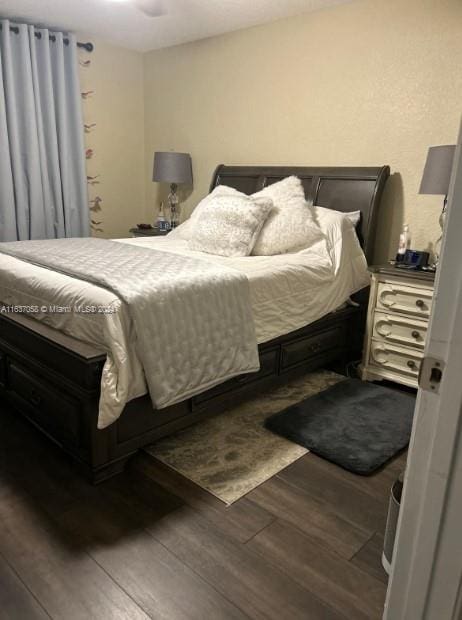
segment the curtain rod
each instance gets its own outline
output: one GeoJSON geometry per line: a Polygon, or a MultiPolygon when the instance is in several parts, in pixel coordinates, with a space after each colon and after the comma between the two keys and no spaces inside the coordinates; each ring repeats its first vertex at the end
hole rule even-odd
{"type": "MultiPolygon", "coordinates": [[[[84,49],[88,52],[92,52],[94,49],[94,45],[90,42],[77,42],[77,47],[84,49]]],[[[15,34],[19,34],[19,27],[15,26],[10,26],[10,31],[14,32],[15,34]]],[[[56,42],[56,36],[52,34],[49,34],[49,41],[56,42]]],[[[38,39],[42,39],[42,32],[35,32],[34,34],[38,39]]],[[[69,45],[69,39],[64,37],[63,41],[65,45],[69,45]]],[[[2,28],[2,24],[0,24],[0,31],[2,28]]]]}

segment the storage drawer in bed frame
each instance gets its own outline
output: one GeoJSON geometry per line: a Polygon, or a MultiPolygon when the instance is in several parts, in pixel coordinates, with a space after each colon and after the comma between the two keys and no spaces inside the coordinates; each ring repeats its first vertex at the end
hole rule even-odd
{"type": "Polygon", "coordinates": [[[326,330],[288,343],[281,346],[281,369],[284,370],[292,368],[315,359],[321,359],[328,362],[332,355],[336,357],[342,342],[346,347],[345,334],[345,327],[339,324],[326,330]]]}
{"type": "Polygon", "coordinates": [[[260,351],[260,370],[255,373],[244,374],[223,383],[192,398],[192,404],[193,408],[199,408],[205,403],[232,390],[238,389],[243,386],[269,376],[277,376],[279,367],[279,347],[271,347],[260,351]]]}

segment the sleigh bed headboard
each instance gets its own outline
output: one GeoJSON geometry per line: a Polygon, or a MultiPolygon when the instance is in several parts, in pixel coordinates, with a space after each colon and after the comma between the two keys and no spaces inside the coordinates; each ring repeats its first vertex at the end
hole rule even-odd
{"type": "Polygon", "coordinates": [[[385,183],[390,173],[390,166],[374,167],[312,167],[270,166],[230,166],[221,164],[217,167],[212,178],[211,190],[219,184],[230,186],[247,194],[253,193],[290,175],[298,176],[303,184],[307,201],[311,204],[328,208],[343,212],[361,211],[361,219],[357,228],[357,233],[367,259],[371,264],[373,256],[378,210],[385,183]]]}

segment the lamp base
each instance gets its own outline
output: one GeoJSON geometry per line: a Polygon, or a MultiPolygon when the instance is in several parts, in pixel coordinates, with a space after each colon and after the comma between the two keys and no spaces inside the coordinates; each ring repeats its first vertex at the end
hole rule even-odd
{"type": "Polygon", "coordinates": [[[177,184],[172,183],[170,187],[170,192],[168,198],[170,209],[170,228],[173,229],[177,227],[179,223],[179,200],[177,194],[177,184]]]}
{"type": "Polygon", "coordinates": [[[441,230],[441,234],[438,238],[435,243],[435,262],[434,264],[436,268],[439,264],[441,247],[444,231],[447,212],[447,195],[444,200],[443,207],[439,217],[439,223],[441,230]]]}

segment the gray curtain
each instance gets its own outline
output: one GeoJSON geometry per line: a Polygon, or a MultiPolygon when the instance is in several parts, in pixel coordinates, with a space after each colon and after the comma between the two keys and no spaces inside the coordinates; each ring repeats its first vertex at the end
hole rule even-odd
{"type": "Polygon", "coordinates": [[[1,20],[0,39],[0,241],[89,236],[89,217],[80,90],[78,74],[78,63],[75,37],[68,35],[1,20]],[[54,42],[49,39],[49,34],[56,38],[54,42]],[[64,38],[70,40],[66,46],[64,38]]]}

